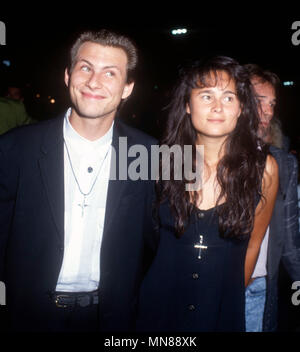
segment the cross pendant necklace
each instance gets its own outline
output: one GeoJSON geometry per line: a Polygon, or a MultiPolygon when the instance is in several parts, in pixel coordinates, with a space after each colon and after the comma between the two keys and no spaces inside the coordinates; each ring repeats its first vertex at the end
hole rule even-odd
{"type": "Polygon", "coordinates": [[[209,248],[208,247],[204,245],[203,244],[203,237],[201,234],[199,238],[199,243],[197,243],[194,245],[194,249],[195,248],[199,249],[198,258],[199,259],[201,259],[202,250],[205,249],[209,248]]]}
{"type": "Polygon", "coordinates": [[[83,218],[84,214],[84,210],[86,206],[87,208],[88,204],[85,203],[86,199],[86,194],[84,194],[83,202],[80,204],[77,205],[80,207],[81,207],[81,215],[83,218]]]}
{"type": "Polygon", "coordinates": [[[85,193],[82,191],[74,170],[71,159],[68,147],[66,142],[64,139],[64,142],[66,149],[69,162],[71,169],[73,175],[79,190],[82,195],[84,196],[83,201],[81,204],[78,204],[79,207],[81,207],[81,214],[82,218],[84,215],[84,211],[87,206],[89,206],[90,205],[86,203],[86,197],[90,195],[94,187],[99,175],[105,161],[110,149],[110,145],[109,147],[100,166],[96,176],[89,191],[90,192],[85,193]]]}

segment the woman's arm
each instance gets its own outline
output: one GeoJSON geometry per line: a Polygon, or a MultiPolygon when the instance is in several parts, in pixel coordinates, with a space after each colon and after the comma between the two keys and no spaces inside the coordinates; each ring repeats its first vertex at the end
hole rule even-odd
{"type": "Polygon", "coordinates": [[[262,193],[264,197],[258,204],[255,212],[254,225],[249,242],[246,254],[245,265],[245,287],[249,284],[250,279],[255,267],[259,252],[260,247],[265,234],[267,228],[270,222],[275,203],[276,198],[279,184],[278,167],[276,160],[272,156],[268,155],[264,172],[262,183],[262,193]]]}

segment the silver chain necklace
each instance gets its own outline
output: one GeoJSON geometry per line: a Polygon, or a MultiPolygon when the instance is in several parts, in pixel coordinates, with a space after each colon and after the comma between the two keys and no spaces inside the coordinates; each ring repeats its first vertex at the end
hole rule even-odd
{"type": "Polygon", "coordinates": [[[85,193],[82,191],[74,170],[71,159],[68,147],[66,142],[64,138],[64,144],[65,144],[68,157],[68,158],[72,172],[73,175],[77,185],[80,192],[83,196],[83,202],[80,204],[77,205],[80,206],[82,211],[81,215],[83,218],[84,214],[84,211],[87,206],[89,206],[90,205],[86,204],[86,198],[92,191],[97,180],[99,175],[107,156],[110,149],[109,147],[102,162],[97,174],[91,187],[89,191],[90,192],[85,193]]]}

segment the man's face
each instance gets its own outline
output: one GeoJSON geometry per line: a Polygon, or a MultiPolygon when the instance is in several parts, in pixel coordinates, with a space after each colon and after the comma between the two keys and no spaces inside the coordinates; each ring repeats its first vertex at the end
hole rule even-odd
{"type": "Polygon", "coordinates": [[[91,42],[86,42],[80,46],[78,51],[75,65],[70,75],[66,69],[65,74],[65,82],[69,89],[71,99],[76,115],[82,118],[89,118],[93,119],[106,117],[113,118],[122,99],[126,98],[131,94],[133,87],[133,83],[129,84],[126,83],[127,69],[127,55],[122,49],[113,47],[105,46],[91,42]]]}
{"type": "Polygon", "coordinates": [[[23,101],[24,99],[21,92],[20,88],[16,87],[8,87],[7,92],[7,97],[11,98],[11,99],[23,101]]]}
{"type": "Polygon", "coordinates": [[[251,82],[255,91],[256,97],[259,103],[258,109],[260,120],[259,133],[261,136],[266,135],[270,127],[270,123],[274,115],[274,110],[276,103],[276,95],[274,87],[268,82],[263,82],[258,78],[254,77],[251,82]]]}

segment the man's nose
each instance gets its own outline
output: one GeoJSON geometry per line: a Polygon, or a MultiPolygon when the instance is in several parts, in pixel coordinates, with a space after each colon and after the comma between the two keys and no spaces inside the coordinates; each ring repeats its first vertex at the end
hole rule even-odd
{"type": "Polygon", "coordinates": [[[268,104],[262,104],[262,110],[265,117],[266,118],[269,120],[273,117],[273,107],[268,104]]]}
{"type": "Polygon", "coordinates": [[[102,85],[100,77],[94,72],[90,75],[90,76],[88,80],[87,81],[87,85],[92,89],[100,88],[102,85]]]}

